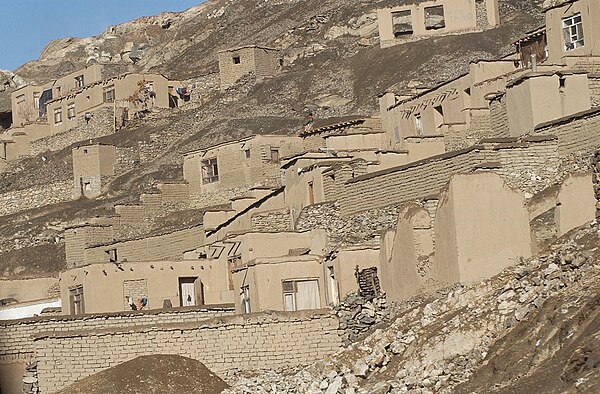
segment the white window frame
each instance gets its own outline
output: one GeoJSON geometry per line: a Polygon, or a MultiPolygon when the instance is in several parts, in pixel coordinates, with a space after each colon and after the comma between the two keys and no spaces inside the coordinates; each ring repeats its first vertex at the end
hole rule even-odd
{"type": "Polygon", "coordinates": [[[62,108],[55,108],[53,112],[54,118],[54,124],[61,124],[62,122],[62,108]]]}
{"type": "Polygon", "coordinates": [[[247,285],[240,288],[241,306],[241,310],[243,314],[246,314],[251,313],[251,307],[250,296],[249,285],[247,285]]]}
{"type": "Polygon", "coordinates": [[[565,51],[571,51],[579,48],[584,47],[584,35],[582,19],[581,13],[577,13],[573,15],[562,19],[562,24],[564,40],[564,47],[565,51]]]}
{"type": "Polygon", "coordinates": [[[69,121],[75,119],[76,116],[75,105],[74,103],[71,103],[67,105],[67,118],[69,121]]]}

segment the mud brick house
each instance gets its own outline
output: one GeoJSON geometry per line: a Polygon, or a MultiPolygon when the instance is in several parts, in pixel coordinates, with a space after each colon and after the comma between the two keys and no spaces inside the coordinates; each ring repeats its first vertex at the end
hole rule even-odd
{"type": "Polygon", "coordinates": [[[12,127],[2,134],[4,145],[2,159],[13,160],[18,157],[30,154],[30,143],[61,133],[88,125],[96,114],[103,109],[111,113],[108,123],[102,126],[113,130],[120,126],[137,112],[158,108],[169,108],[169,90],[177,83],[169,81],[165,76],[158,74],[146,74],[124,73],[125,69],[117,65],[94,64],[83,69],[66,75],[52,82],[39,86],[26,86],[11,93],[13,120],[12,127]]]}
{"type": "Polygon", "coordinates": [[[80,197],[93,198],[101,194],[102,188],[106,183],[108,179],[114,175],[114,167],[116,160],[116,150],[113,145],[96,144],[94,145],[86,145],[75,147],[72,151],[73,161],[74,183],[73,196],[75,200],[80,197]]]}
{"type": "Polygon", "coordinates": [[[295,136],[255,135],[242,139],[223,143],[184,154],[183,174],[185,179],[189,184],[190,194],[205,206],[215,205],[227,201],[228,191],[233,192],[228,195],[234,197],[233,189],[245,189],[258,186],[268,186],[277,187],[282,183],[279,169],[282,158],[304,151],[302,138],[295,136]]]}
{"type": "Polygon", "coordinates": [[[413,4],[401,5],[377,10],[380,36],[380,44],[382,48],[388,47],[400,43],[425,37],[486,29],[495,27],[500,24],[498,0],[432,0],[434,1],[413,2],[413,4]]]}
{"type": "Polygon", "coordinates": [[[258,78],[272,77],[278,73],[281,67],[279,53],[279,49],[265,47],[256,45],[250,45],[222,50],[218,52],[219,70],[221,85],[221,90],[234,85],[242,76],[252,73],[258,78]]]}

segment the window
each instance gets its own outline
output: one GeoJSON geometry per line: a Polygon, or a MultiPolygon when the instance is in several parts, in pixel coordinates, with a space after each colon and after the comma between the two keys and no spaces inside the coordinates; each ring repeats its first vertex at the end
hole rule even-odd
{"type": "Polygon", "coordinates": [[[85,312],[84,299],[83,286],[81,285],[76,287],[69,289],[70,313],[73,315],[77,315],[84,314],[85,312]]]}
{"type": "Polygon", "coordinates": [[[246,149],[245,152],[245,158],[248,159],[251,157],[251,153],[250,149],[246,149]]]}
{"type": "Polygon", "coordinates": [[[37,111],[39,108],[39,106],[41,94],[40,92],[34,92],[33,95],[34,105],[34,107],[37,111]]]}
{"type": "Polygon", "coordinates": [[[576,49],[584,46],[584,35],[583,31],[582,18],[580,12],[570,17],[563,19],[563,31],[565,43],[565,50],[568,51],[576,49]]]}
{"type": "Polygon", "coordinates": [[[271,155],[271,162],[274,163],[279,163],[280,159],[279,153],[279,149],[273,148],[272,147],[270,151],[271,155]]]}
{"type": "Polygon", "coordinates": [[[294,311],[312,309],[320,309],[320,299],[317,280],[297,280],[293,281],[282,281],[284,311],[294,311]]]}
{"type": "Polygon", "coordinates": [[[444,8],[441,4],[440,6],[436,6],[430,7],[425,8],[425,26],[426,30],[431,30],[440,29],[445,27],[444,8]]]}
{"type": "Polygon", "coordinates": [[[233,275],[233,270],[240,267],[242,263],[241,261],[241,257],[240,255],[237,255],[233,256],[229,256],[227,261],[228,275],[228,280],[229,290],[234,290],[233,275]]]}
{"type": "Polygon", "coordinates": [[[115,263],[118,262],[117,249],[115,248],[116,249],[111,249],[106,251],[106,252],[109,256],[109,262],[115,263]]]}
{"type": "Polygon", "coordinates": [[[315,201],[314,194],[314,187],[313,182],[308,182],[308,195],[309,205],[314,205],[315,201]]]}
{"type": "Polygon", "coordinates": [[[62,108],[56,108],[58,109],[54,109],[54,124],[58,124],[62,123],[62,108]]]}
{"type": "Polygon", "coordinates": [[[74,78],[75,85],[75,88],[80,88],[84,87],[84,77],[85,76],[81,75],[74,78]]]}
{"type": "Polygon", "coordinates": [[[239,56],[233,56],[232,58],[233,64],[241,64],[241,57],[239,56]]]}
{"type": "Polygon", "coordinates": [[[241,302],[241,309],[243,314],[251,313],[250,295],[249,290],[249,286],[247,285],[242,287],[241,288],[240,294],[241,302]]]}
{"type": "Polygon", "coordinates": [[[113,103],[114,101],[114,95],[115,93],[114,86],[110,86],[106,88],[105,87],[103,94],[103,101],[106,103],[113,103]]]}
{"type": "Polygon", "coordinates": [[[415,120],[415,126],[417,134],[417,135],[422,136],[423,134],[423,129],[422,118],[421,114],[416,114],[414,118],[415,120]]]}
{"type": "Polygon", "coordinates": [[[392,15],[392,23],[393,33],[396,38],[400,37],[404,35],[409,35],[413,34],[412,17],[410,9],[405,11],[393,12],[392,15]]]}
{"type": "Polygon", "coordinates": [[[91,191],[92,189],[91,183],[89,182],[84,182],[84,190],[87,191],[91,191]]]}
{"type": "Polygon", "coordinates": [[[68,120],[73,120],[76,116],[75,105],[74,103],[70,103],[67,107],[67,116],[68,120]]]}
{"type": "Polygon", "coordinates": [[[218,171],[217,158],[210,159],[201,161],[201,168],[203,184],[215,182],[219,180],[219,175],[218,171]]]}

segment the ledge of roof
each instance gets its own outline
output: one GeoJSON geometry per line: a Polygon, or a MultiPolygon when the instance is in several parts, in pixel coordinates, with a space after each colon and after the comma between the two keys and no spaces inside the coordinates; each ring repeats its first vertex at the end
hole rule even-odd
{"type": "Polygon", "coordinates": [[[570,115],[557,119],[539,124],[534,128],[535,131],[562,124],[570,122],[574,120],[580,119],[593,116],[600,114],[600,107],[596,107],[591,109],[583,111],[570,115]]]}

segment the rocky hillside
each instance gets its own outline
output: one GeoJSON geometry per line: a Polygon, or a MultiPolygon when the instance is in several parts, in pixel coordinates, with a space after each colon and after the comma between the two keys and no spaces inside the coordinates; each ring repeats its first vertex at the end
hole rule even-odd
{"type": "Polygon", "coordinates": [[[395,307],[384,322],[367,337],[352,344],[330,359],[321,361],[310,367],[283,374],[272,372],[257,376],[240,377],[226,393],[266,393],[270,392],[335,394],[339,392],[363,394],[409,393],[596,393],[600,391],[600,351],[598,344],[600,333],[599,297],[600,291],[600,233],[598,223],[594,222],[567,234],[540,255],[506,270],[497,276],[471,287],[458,286],[441,292],[434,296],[416,298],[395,307]]]}
{"type": "MultiPolygon", "coordinates": [[[[484,32],[427,39],[385,49],[379,47],[375,9],[403,1],[324,0],[212,0],[182,13],[167,13],[111,27],[98,36],[86,38],[67,38],[49,43],[38,60],[22,65],[5,79],[12,81],[0,94],[0,112],[6,111],[7,96],[23,81],[42,82],[83,67],[92,60],[126,65],[132,70],[162,72],[171,78],[217,80],[217,50],[242,44],[259,44],[280,48],[285,59],[283,72],[276,77],[260,81],[248,78],[227,91],[205,89],[199,103],[192,108],[158,114],[130,125],[117,133],[95,140],[134,151],[142,144],[155,153],[144,160],[131,159],[133,167],[113,181],[107,194],[97,201],[37,202],[38,208],[11,214],[0,225],[0,273],[8,277],[55,274],[64,266],[64,244],[60,232],[67,225],[100,215],[110,215],[113,204],[136,202],[140,193],[155,190],[155,182],[182,179],[181,152],[256,133],[290,133],[298,131],[303,121],[302,109],[309,105],[315,110],[316,124],[348,115],[370,115],[378,109],[377,94],[388,89],[400,89],[410,85],[431,85],[466,72],[470,60],[499,57],[513,51],[512,42],[541,23],[540,1],[520,0],[500,0],[502,26],[484,32]]],[[[8,171],[0,175],[0,194],[17,193],[72,179],[71,146],[12,163],[8,171]]]]}

